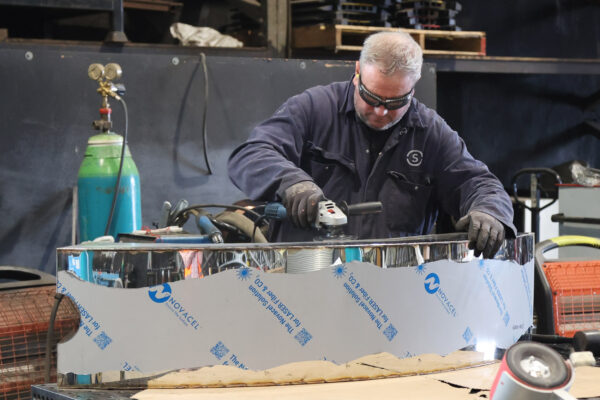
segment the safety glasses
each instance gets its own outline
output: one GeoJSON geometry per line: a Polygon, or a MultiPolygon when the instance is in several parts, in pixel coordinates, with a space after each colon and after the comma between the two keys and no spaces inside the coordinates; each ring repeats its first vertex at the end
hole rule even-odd
{"type": "Polygon", "coordinates": [[[369,105],[373,107],[383,106],[385,108],[389,110],[396,110],[403,107],[410,102],[413,95],[413,88],[406,94],[398,98],[394,98],[384,99],[373,93],[368,90],[362,83],[361,79],[360,74],[356,74],[358,75],[359,87],[358,85],[359,93],[360,97],[369,105]]]}

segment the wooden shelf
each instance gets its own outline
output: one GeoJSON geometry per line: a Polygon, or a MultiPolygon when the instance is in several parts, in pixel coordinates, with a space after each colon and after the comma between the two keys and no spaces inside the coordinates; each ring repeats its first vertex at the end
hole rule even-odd
{"type": "Polygon", "coordinates": [[[460,32],[436,30],[421,30],[398,28],[343,25],[334,25],[320,24],[318,25],[304,26],[293,28],[292,37],[292,46],[297,49],[318,48],[334,49],[335,53],[346,51],[355,52],[361,51],[363,42],[370,34],[378,32],[386,32],[403,31],[411,35],[421,46],[425,55],[477,55],[481,56],[486,54],[486,39],[485,32],[478,32],[470,31],[460,32]]]}

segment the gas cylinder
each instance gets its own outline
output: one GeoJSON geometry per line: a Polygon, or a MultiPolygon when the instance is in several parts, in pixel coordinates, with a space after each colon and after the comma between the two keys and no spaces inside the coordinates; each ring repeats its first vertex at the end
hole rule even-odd
{"type": "MultiPolygon", "coordinates": [[[[91,240],[104,235],[105,230],[109,216],[119,168],[121,149],[123,142],[123,137],[117,134],[109,132],[90,137],[83,161],[79,170],[78,179],[79,222],[81,241],[91,240]]],[[[123,163],[121,179],[111,225],[108,234],[114,237],[119,233],[128,233],[141,228],[141,207],[139,174],[128,147],[126,146],[123,163]]]]}
{"type": "Polygon", "coordinates": [[[102,97],[102,104],[100,110],[100,120],[94,121],[93,126],[102,132],[89,138],[83,161],[78,173],[78,196],[79,212],[78,216],[80,241],[86,241],[107,235],[115,237],[120,233],[128,233],[141,228],[141,207],[139,174],[127,144],[127,109],[124,101],[121,97],[124,93],[124,86],[118,87],[112,82],[121,77],[122,71],[118,64],[112,63],[105,66],[96,63],[89,66],[88,76],[99,83],[97,91],[102,97]],[[122,102],[125,112],[125,138],[111,131],[112,125],[111,116],[112,110],[108,102],[109,96],[122,102]],[[116,189],[122,156],[123,157],[119,185],[116,189]],[[114,208],[111,219],[111,210],[114,200],[114,208]],[[115,189],[118,193],[115,199],[115,189]],[[108,224],[109,230],[105,232],[108,224]]]}

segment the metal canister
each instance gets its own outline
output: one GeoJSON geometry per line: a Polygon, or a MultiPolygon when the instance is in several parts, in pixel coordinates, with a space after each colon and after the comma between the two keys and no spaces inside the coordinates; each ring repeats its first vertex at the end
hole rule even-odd
{"type": "MultiPolygon", "coordinates": [[[[109,216],[119,168],[123,137],[114,133],[108,132],[90,137],[83,161],[79,170],[78,179],[78,191],[79,213],[78,218],[80,234],[80,241],[92,240],[104,235],[105,230],[109,216]]],[[[126,146],[123,163],[122,171],[114,213],[108,234],[114,237],[119,233],[128,233],[141,228],[141,200],[139,174],[128,147],[126,146]]]]}

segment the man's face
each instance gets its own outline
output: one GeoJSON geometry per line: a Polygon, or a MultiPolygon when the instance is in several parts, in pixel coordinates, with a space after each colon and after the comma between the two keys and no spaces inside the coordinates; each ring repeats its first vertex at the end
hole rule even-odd
{"type": "Polygon", "coordinates": [[[381,73],[376,65],[364,64],[361,69],[359,62],[356,62],[356,75],[352,81],[355,87],[354,100],[354,104],[356,112],[359,117],[366,125],[375,130],[385,130],[391,127],[401,120],[410,106],[410,102],[402,107],[394,110],[387,109],[382,105],[374,106],[370,105],[360,96],[359,89],[359,79],[358,75],[360,72],[360,80],[364,88],[381,99],[390,99],[399,98],[413,92],[411,92],[415,83],[412,78],[401,72],[397,72],[390,76],[381,73]]]}

